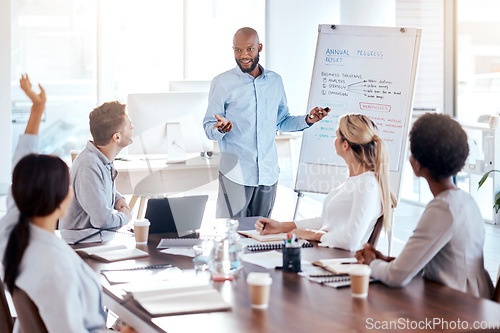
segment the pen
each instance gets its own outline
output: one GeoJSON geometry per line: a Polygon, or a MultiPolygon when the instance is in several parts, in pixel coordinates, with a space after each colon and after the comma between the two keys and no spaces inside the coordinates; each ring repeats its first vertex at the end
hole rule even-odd
{"type": "MultiPolygon", "coordinates": [[[[331,108],[328,107],[324,108],[324,110],[328,112],[330,109],[331,108]]],[[[314,115],[309,115],[309,119],[313,119],[314,117],[314,115]]],[[[317,112],[322,113],[322,111],[319,111],[317,112]]]]}
{"type": "Polygon", "coordinates": [[[264,222],[263,223],[262,231],[265,230],[266,224],[268,223],[264,222]]]}

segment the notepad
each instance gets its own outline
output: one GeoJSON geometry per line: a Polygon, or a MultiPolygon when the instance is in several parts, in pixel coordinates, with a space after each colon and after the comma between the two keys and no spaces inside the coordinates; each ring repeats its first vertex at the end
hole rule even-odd
{"type": "Polygon", "coordinates": [[[327,270],[336,274],[348,274],[349,266],[350,268],[349,264],[354,264],[358,263],[356,258],[337,258],[333,259],[324,259],[312,262],[313,265],[321,267],[327,270]]]}
{"type": "Polygon", "coordinates": [[[238,233],[257,240],[261,242],[282,241],[287,238],[287,234],[285,233],[263,235],[261,235],[259,231],[255,230],[248,230],[244,231],[238,231],[238,233]]]}
{"type": "Polygon", "coordinates": [[[92,258],[108,262],[118,261],[122,260],[139,258],[143,257],[147,257],[149,254],[146,252],[136,248],[129,249],[124,245],[105,245],[101,246],[90,247],[74,250],[78,253],[86,255],[92,258]]]}
{"type": "Polygon", "coordinates": [[[145,310],[152,316],[161,316],[219,311],[231,309],[231,306],[222,297],[218,291],[213,288],[210,284],[195,282],[183,282],[181,283],[174,283],[161,286],[158,285],[139,289],[132,289],[125,287],[124,290],[145,310]]]}

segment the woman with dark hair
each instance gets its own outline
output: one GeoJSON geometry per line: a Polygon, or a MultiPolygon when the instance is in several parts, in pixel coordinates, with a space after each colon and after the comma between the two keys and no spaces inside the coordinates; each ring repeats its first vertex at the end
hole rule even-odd
{"type": "MultiPolygon", "coordinates": [[[[69,173],[67,165],[58,157],[34,154],[36,150],[38,129],[45,102],[45,94],[42,86],[40,94],[33,93],[28,76],[23,76],[20,82],[23,89],[34,103],[25,133],[20,139],[13,163],[20,159],[13,172],[11,193],[8,198],[8,212],[0,222],[1,236],[0,250],[3,258],[4,272],[4,281],[11,294],[17,287],[25,292],[37,307],[41,318],[49,332],[92,332],[107,331],[105,326],[106,316],[102,303],[101,289],[94,272],[90,268],[70,247],[56,236],[54,232],[59,218],[63,217],[69,204],[73,198],[73,192],[69,185],[69,173]],[[6,247],[4,246],[7,235],[8,239],[6,247]]],[[[127,326],[125,331],[134,332],[127,326]]],[[[16,323],[15,331],[20,330],[16,323]]]]}
{"type": "Polygon", "coordinates": [[[484,267],[483,250],[485,233],[483,220],[478,207],[473,198],[467,193],[457,188],[451,178],[463,168],[469,152],[467,135],[458,123],[446,115],[436,114],[425,114],[415,122],[410,133],[410,162],[416,176],[425,178],[434,197],[427,206],[413,234],[397,258],[387,257],[367,244],[355,254],[359,262],[370,265],[373,277],[390,286],[398,287],[406,285],[413,277],[422,272],[423,277],[476,296],[490,298],[494,289],[490,277],[484,267]]]}

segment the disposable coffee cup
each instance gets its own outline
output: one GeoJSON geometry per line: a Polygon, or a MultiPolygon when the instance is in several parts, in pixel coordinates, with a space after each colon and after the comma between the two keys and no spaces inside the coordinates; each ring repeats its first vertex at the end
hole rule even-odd
{"type": "Polygon", "coordinates": [[[147,244],[149,231],[150,221],[147,219],[142,219],[134,222],[134,233],[136,241],[136,244],[147,244]]]}
{"type": "Polygon", "coordinates": [[[494,115],[490,117],[489,122],[489,127],[492,128],[499,128],[500,126],[500,117],[498,115],[494,115]]]}
{"type": "Polygon", "coordinates": [[[350,265],[349,272],[351,284],[351,289],[352,297],[361,298],[366,298],[368,294],[370,276],[371,270],[369,266],[365,265],[357,264],[353,264],[355,265],[350,265]]]}
{"type": "Polygon", "coordinates": [[[267,309],[269,303],[270,291],[272,280],[269,273],[262,273],[252,272],[248,274],[247,283],[249,287],[250,299],[252,308],[263,309],[267,309]]]}

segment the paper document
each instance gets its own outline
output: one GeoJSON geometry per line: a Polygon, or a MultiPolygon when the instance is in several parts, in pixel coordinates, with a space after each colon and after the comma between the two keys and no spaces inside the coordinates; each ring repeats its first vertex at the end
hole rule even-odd
{"type": "Polygon", "coordinates": [[[243,254],[242,260],[248,263],[263,267],[268,269],[272,269],[276,267],[281,267],[283,264],[283,258],[282,253],[275,251],[268,251],[270,252],[253,253],[243,254]]]}
{"type": "Polygon", "coordinates": [[[194,257],[194,250],[191,248],[186,248],[176,247],[172,247],[174,248],[163,249],[165,250],[160,250],[160,252],[167,254],[177,255],[181,255],[190,257],[194,257]]]}

